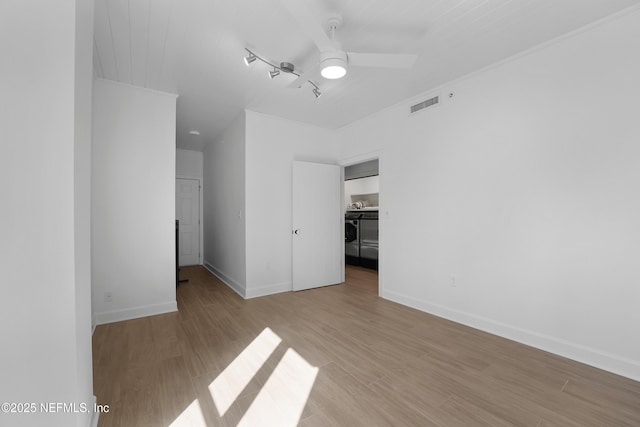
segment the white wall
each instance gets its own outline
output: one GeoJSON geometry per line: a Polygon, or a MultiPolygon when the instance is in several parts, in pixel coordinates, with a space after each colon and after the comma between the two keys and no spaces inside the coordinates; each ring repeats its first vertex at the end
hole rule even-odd
{"type": "MultiPolygon", "coordinates": [[[[0,177],[2,181],[0,219],[4,227],[0,241],[0,264],[2,291],[0,302],[0,330],[3,345],[0,354],[0,402],[70,402],[92,404],[90,294],[88,255],[89,223],[88,191],[91,94],[92,2],[67,2],[63,4],[44,1],[26,2],[9,0],[0,2],[0,50],[3,54],[0,78],[2,93],[0,100],[0,177]]],[[[0,424],[15,426],[88,426],[91,414],[0,414],[0,424]]]]}
{"type": "Polygon", "coordinates": [[[637,11],[543,47],[359,121],[339,131],[344,159],[379,149],[381,172],[381,296],[640,380],[640,309],[640,264],[636,256],[640,251],[640,146],[638,41],[640,37],[640,15],[637,11]],[[443,105],[408,117],[408,105],[436,94],[442,95],[443,105]]]}
{"type": "Polygon", "coordinates": [[[245,116],[243,112],[218,139],[205,147],[204,156],[204,173],[203,186],[204,208],[203,218],[204,234],[204,265],[241,295],[245,296],[246,272],[245,214],[245,116]]]}
{"type": "Polygon", "coordinates": [[[196,177],[201,178],[203,175],[203,153],[198,151],[185,150],[181,149],[176,149],[176,176],[181,177],[196,177]]]}
{"type": "Polygon", "coordinates": [[[175,187],[176,165],[175,130],[176,96],[110,81],[98,79],[94,81],[92,175],[92,259],[93,305],[97,323],[104,323],[176,310],[175,283],[175,187]],[[112,302],[105,302],[105,292],[112,292],[112,302]]]}
{"type": "Polygon", "coordinates": [[[251,297],[292,290],[292,161],[297,160],[336,164],[337,154],[335,132],[310,125],[249,111],[246,111],[246,261],[247,270],[246,285],[246,297],[251,297]]]}
{"type": "MultiPolygon", "coordinates": [[[[74,210],[75,234],[74,244],[76,292],[75,298],[76,322],[76,362],[78,391],[82,401],[93,402],[92,338],[91,271],[91,163],[93,64],[93,17],[94,1],[78,1],[76,5],[76,24],[75,107],[74,188],[75,206],[74,210]]],[[[77,426],[87,426],[91,421],[91,413],[78,415],[77,426]]]]}

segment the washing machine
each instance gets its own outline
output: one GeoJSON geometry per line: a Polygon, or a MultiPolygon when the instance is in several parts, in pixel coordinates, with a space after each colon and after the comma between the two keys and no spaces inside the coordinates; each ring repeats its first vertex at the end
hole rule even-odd
{"type": "Polygon", "coordinates": [[[367,268],[378,269],[378,260],[379,244],[378,233],[379,235],[378,223],[379,216],[378,211],[366,211],[368,212],[363,212],[359,220],[359,224],[360,246],[359,251],[360,261],[360,265],[367,268]]]}
{"type": "Polygon", "coordinates": [[[347,211],[345,214],[345,263],[351,265],[360,265],[360,218],[362,214],[361,212],[353,212],[347,211]]]}

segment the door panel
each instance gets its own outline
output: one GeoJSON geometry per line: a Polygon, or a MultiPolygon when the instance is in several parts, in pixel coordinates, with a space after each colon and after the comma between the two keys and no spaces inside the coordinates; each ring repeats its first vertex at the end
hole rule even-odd
{"type": "Polygon", "coordinates": [[[341,262],[343,241],[342,230],[344,223],[340,195],[341,178],[339,166],[305,162],[293,161],[293,234],[292,238],[293,254],[293,290],[300,290],[341,283],[341,262]]]}
{"type": "Polygon", "coordinates": [[[194,179],[182,179],[180,178],[176,180],[176,217],[179,221],[179,266],[192,265],[200,264],[200,194],[199,181],[194,179]]]}

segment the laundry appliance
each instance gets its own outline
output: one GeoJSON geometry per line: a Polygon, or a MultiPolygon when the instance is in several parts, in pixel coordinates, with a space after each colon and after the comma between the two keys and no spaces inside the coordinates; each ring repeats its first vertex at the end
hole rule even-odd
{"type": "Polygon", "coordinates": [[[349,211],[345,213],[345,260],[346,264],[355,265],[360,265],[360,241],[359,220],[362,214],[361,212],[353,212],[349,211]]]}

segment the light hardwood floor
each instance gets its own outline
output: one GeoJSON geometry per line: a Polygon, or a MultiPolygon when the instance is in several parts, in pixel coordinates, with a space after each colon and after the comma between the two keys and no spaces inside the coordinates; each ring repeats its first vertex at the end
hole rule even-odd
{"type": "Polygon", "coordinates": [[[99,403],[110,405],[110,413],[100,415],[100,426],[185,426],[285,425],[324,426],[640,426],[640,383],[377,298],[377,274],[370,270],[348,267],[346,284],[300,292],[244,300],[201,267],[183,268],[181,277],[190,279],[177,290],[179,312],[98,326],[93,336],[94,387],[99,403]]]}

